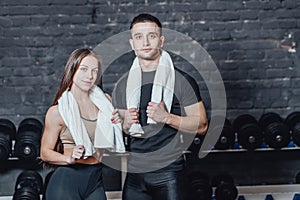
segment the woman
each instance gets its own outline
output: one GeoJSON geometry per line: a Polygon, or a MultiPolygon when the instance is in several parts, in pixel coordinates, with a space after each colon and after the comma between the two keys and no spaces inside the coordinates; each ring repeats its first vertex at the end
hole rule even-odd
{"type": "MultiPolygon", "coordinates": [[[[70,199],[77,200],[105,200],[106,197],[102,181],[102,173],[101,160],[105,146],[95,144],[95,140],[102,142],[107,140],[106,136],[101,135],[101,129],[109,127],[114,128],[119,127],[120,119],[118,115],[118,110],[104,111],[112,107],[109,100],[109,96],[102,92],[101,68],[100,63],[95,54],[90,49],[82,48],[72,52],[66,65],[63,74],[61,82],[52,106],[48,109],[45,120],[44,130],[41,142],[41,159],[48,164],[56,165],[57,167],[51,176],[47,185],[46,196],[46,200],[70,199]],[[105,118],[105,115],[110,116],[105,118]]],[[[123,150],[123,144],[121,144],[121,153],[123,150]]],[[[109,131],[102,131],[104,134],[109,131]]]]}

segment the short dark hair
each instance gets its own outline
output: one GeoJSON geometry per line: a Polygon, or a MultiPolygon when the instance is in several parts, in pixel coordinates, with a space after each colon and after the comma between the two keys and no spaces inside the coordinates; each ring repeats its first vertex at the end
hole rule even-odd
{"type": "Polygon", "coordinates": [[[162,26],[162,25],[158,18],[157,18],[154,16],[146,13],[142,13],[135,17],[134,18],[131,23],[130,26],[130,30],[131,30],[133,26],[137,23],[144,22],[152,22],[156,24],[157,24],[157,25],[161,30],[162,26]]]}

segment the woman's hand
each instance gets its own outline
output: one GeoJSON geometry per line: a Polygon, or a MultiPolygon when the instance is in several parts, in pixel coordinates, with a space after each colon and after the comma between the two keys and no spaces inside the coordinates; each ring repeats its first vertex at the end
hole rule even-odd
{"type": "Polygon", "coordinates": [[[85,149],[83,145],[78,145],[74,147],[72,153],[72,154],[70,158],[67,162],[70,164],[74,164],[76,163],[76,159],[80,159],[83,158],[85,151],[85,149]]]}
{"type": "Polygon", "coordinates": [[[119,111],[120,110],[116,109],[112,112],[112,115],[111,122],[115,124],[120,123],[122,123],[122,120],[120,116],[119,111]]]}
{"type": "Polygon", "coordinates": [[[126,109],[124,116],[125,114],[124,119],[123,128],[125,131],[126,132],[130,129],[131,125],[135,123],[139,123],[139,112],[137,108],[131,108],[127,110],[126,109]]]}

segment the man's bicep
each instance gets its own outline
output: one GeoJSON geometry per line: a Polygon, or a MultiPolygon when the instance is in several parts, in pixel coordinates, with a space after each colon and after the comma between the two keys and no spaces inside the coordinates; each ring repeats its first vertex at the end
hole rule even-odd
{"type": "Polygon", "coordinates": [[[206,118],[206,111],[204,106],[203,101],[201,101],[196,103],[195,103],[188,106],[185,106],[184,109],[187,117],[188,116],[201,116],[205,118],[206,118]]]}

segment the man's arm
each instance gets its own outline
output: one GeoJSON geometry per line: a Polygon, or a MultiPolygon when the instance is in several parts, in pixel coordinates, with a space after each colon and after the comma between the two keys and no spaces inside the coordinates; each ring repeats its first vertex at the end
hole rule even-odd
{"type": "Polygon", "coordinates": [[[197,103],[184,107],[186,114],[186,116],[180,116],[167,112],[164,102],[163,101],[158,104],[153,102],[149,102],[147,109],[147,116],[157,122],[164,123],[176,129],[184,132],[196,134],[200,134],[202,135],[206,133],[208,126],[207,118],[206,115],[206,111],[203,102],[201,101],[197,103]]]}

